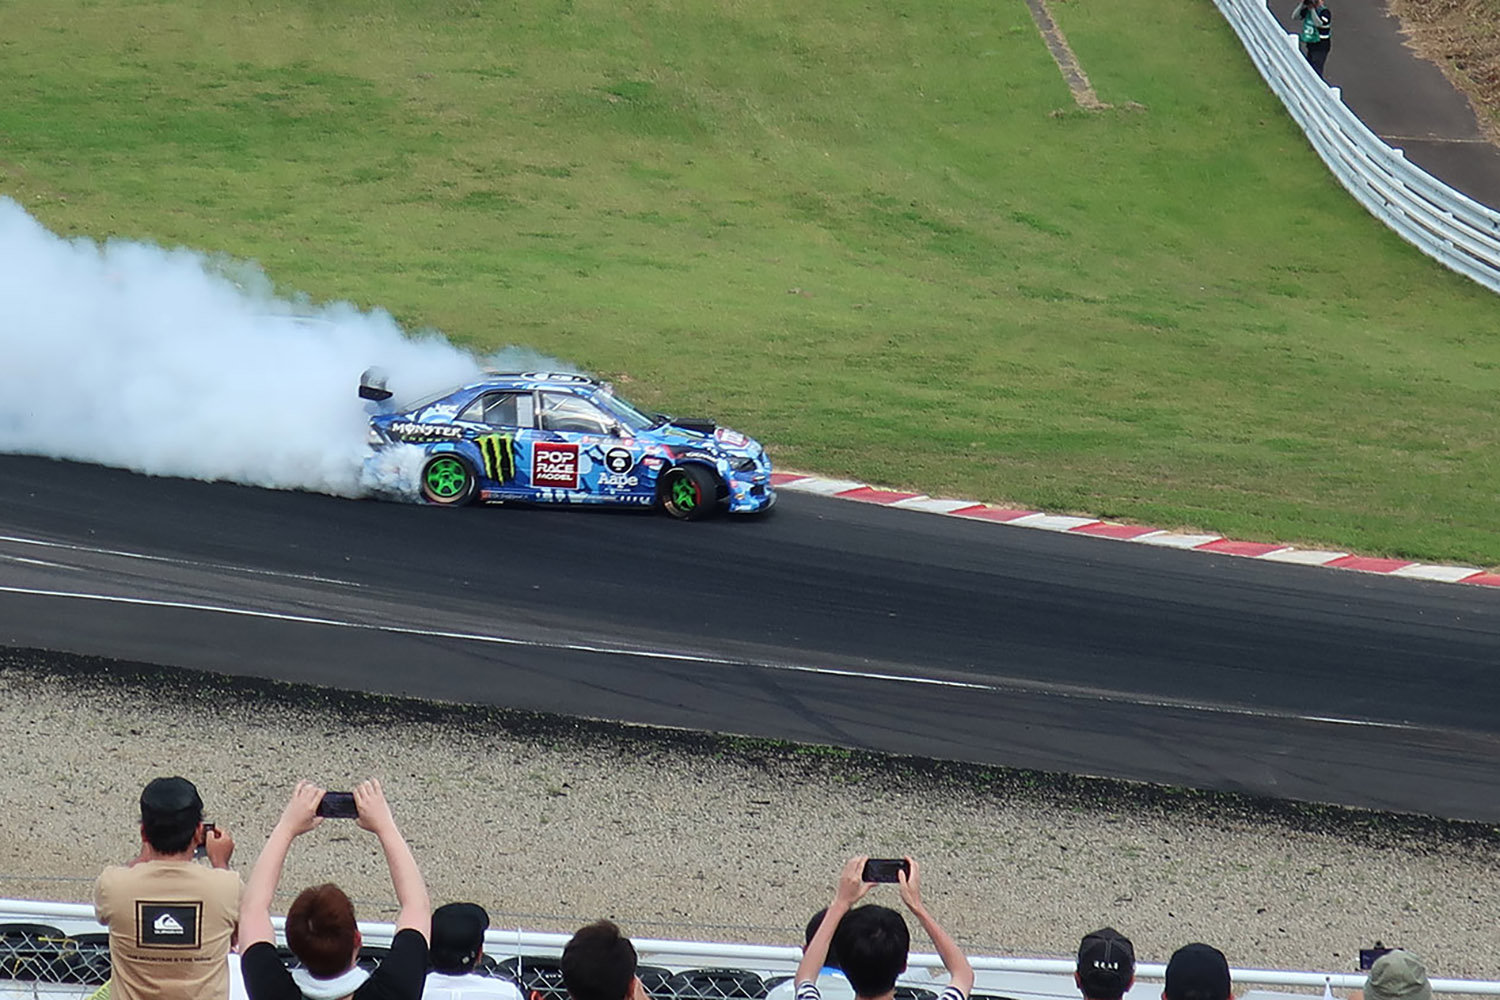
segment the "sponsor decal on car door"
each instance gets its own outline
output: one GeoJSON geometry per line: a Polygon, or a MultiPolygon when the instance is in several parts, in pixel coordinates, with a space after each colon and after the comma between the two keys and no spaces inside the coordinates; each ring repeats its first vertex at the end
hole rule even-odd
{"type": "Polygon", "coordinates": [[[637,493],[642,490],[642,471],[637,465],[639,450],[630,440],[617,440],[603,447],[592,449],[590,455],[593,460],[593,480],[598,493],[607,496],[614,496],[637,493]]]}
{"type": "Polygon", "coordinates": [[[479,448],[484,466],[484,476],[502,485],[510,484],[516,477],[516,438],[513,434],[491,433],[477,437],[475,443],[479,448]]]}
{"type": "Polygon", "coordinates": [[[579,445],[572,442],[549,442],[535,441],[532,450],[531,475],[532,485],[537,488],[579,489],[579,445]]]}

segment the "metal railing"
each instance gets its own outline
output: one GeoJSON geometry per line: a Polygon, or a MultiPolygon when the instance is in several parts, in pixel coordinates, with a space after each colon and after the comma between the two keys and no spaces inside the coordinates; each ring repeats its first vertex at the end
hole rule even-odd
{"type": "MultiPolygon", "coordinates": [[[[87,905],[0,899],[0,996],[80,997],[104,982],[109,973],[107,937],[87,905]]],[[[793,973],[801,953],[794,947],[634,938],[643,979],[653,1000],[759,1000],[793,973]]],[[[569,934],[492,929],[487,933],[485,973],[516,981],[525,995],[547,1000],[565,1000],[557,962],[569,934]]],[[[1077,999],[1071,959],[970,957],[977,974],[975,997],[981,1000],[1009,997],[1077,999]]],[[[1236,969],[1231,974],[1237,988],[1356,989],[1363,987],[1363,975],[1299,971],[1236,969]]],[[[938,957],[931,954],[913,954],[896,1000],[933,1000],[945,980],[938,957]]],[[[361,964],[376,962],[392,941],[392,924],[360,923],[365,949],[361,964]]],[[[1500,982],[1435,979],[1430,982],[1435,993],[1500,996],[1500,982]]],[[[1150,1000],[1159,996],[1163,964],[1140,964],[1136,971],[1138,984],[1129,997],[1150,1000]]]]}
{"type": "Polygon", "coordinates": [[[1287,33],[1267,9],[1264,0],[1214,0],[1220,11],[1236,32],[1259,72],[1290,114],[1337,180],[1373,215],[1422,252],[1493,291],[1500,292],[1500,213],[1457,191],[1406,160],[1402,151],[1383,142],[1343,104],[1338,88],[1327,86],[1298,51],[1296,36],[1287,33]]]}

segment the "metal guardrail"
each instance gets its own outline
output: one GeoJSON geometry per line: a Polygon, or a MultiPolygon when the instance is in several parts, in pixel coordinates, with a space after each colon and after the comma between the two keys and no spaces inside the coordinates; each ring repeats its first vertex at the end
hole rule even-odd
{"type": "Polygon", "coordinates": [[[1337,180],[1372,214],[1422,252],[1493,291],[1500,292],[1500,213],[1453,189],[1406,160],[1401,149],[1387,145],[1344,105],[1338,88],[1326,86],[1298,51],[1296,36],[1287,33],[1267,9],[1264,0],[1214,0],[1221,13],[1233,27],[1262,77],[1284,105],[1337,180]]]}
{"type": "MultiPolygon", "coordinates": [[[[88,905],[0,899],[0,995],[62,996],[55,987],[75,986],[66,996],[83,996],[108,976],[107,942],[88,905]],[[6,926],[32,929],[7,936],[6,926]],[[10,984],[24,984],[30,988],[19,992],[10,984]]],[[[801,952],[794,947],[633,938],[642,965],[641,974],[654,1000],[757,1000],[794,972],[801,952]]],[[[547,1000],[564,1000],[556,963],[569,934],[492,929],[486,935],[487,972],[513,980],[547,1000]]],[[[975,1000],[1077,998],[1071,959],[970,957],[977,974],[975,1000]]],[[[1232,969],[1237,997],[1245,986],[1310,990],[1363,988],[1364,975],[1299,971],[1232,969]]],[[[939,958],[933,954],[912,954],[897,1000],[933,1000],[944,981],[939,958]]],[[[1435,992],[1500,997],[1500,982],[1434,979],[1429,983],[1435,992]]],[[[1166,968],[1161,964],[1137,965],[1138,984],[1127,997],[1154,1000],[1166,968]]],[[[369,959],[376,959],[392,940],[393,925],[361,922],[360,928],[369,959]]],[[[273,920],[279,932],[283,921],[273,920]]]]}

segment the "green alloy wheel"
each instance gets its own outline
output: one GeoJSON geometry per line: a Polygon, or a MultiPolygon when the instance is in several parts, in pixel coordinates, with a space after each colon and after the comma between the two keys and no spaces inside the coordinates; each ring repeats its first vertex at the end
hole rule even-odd
{"type": "Polygon", "coordinates": [[[423,467],[421,475],[421,489],[423,497],[430,503],[445,506],[460,506],[470,503],[477,493],[477,478],[468,464],[461,458],[451,454],[440,454],[429,458],[423,467]]]}
{"type": "Polygon", "coordinates": [[[671,517],[682,520],[697,520],[712,514],[718,505],[717,478],[701,465],[689,464],[672,468],[664,472],[658,484],[658,502],[662,510],[671,517]]]}

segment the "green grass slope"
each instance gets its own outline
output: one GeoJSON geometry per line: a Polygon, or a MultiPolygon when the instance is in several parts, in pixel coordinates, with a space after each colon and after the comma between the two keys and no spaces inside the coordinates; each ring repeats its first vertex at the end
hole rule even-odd
{"type": "Polygon", "coordinates": [[[769,442],[778,464],[958,496],[1429,559],[1500,563],[1500,534],[1494,527],[1500,300],[1421,257],[1368,217],[1337,187],[1261,83],[1210,1],[1055,3],[1058,20],[1110,111],[1077,111],[1020,0],[939,0],[914,7],[849,0],[375,0],[351,6],[326,0],[9,0],[0,14],[0,186],[59,232],[150,239],[259,260],[283,289],[377,306],[481,348],[523,343],[617,379],[628,394],[658,408],[714,415],[769,442]]]}

